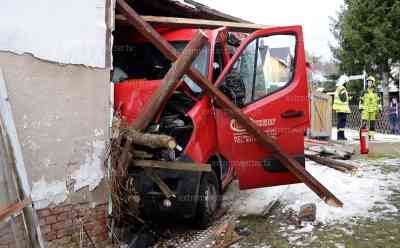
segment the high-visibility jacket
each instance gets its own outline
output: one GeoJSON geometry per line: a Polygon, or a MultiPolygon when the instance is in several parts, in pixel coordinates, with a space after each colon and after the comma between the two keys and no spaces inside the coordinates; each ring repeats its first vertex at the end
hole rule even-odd
{"type": "Polygon", "coordinates": [[[349,105],[349,98],[347,90],[344,86],[338,86],[335,93],[334,99],[333,110],[334,110],[339,113],[351,113],[349,105]]]}
{"type": "Polygon", "coordinates": [[[380,98],[372,89],[368,89],[368,91],[361,97],[359,107],[363,112],[370,113],[378,113],[378,111],[382,110],[382,107],[380,103],[380,98]]]}

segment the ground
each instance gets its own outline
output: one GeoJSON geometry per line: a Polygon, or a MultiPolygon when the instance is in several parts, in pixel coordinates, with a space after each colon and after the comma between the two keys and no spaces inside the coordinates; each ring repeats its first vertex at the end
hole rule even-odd
{"type": "Polygon", "coordinates": [[[227,204],[233,203],[233,212],[239,216],[240,225],[248,226],[254,233],[233,247],[280,247],[330,247],[334,248],[351,247],[359,248],[370,247],[400,247],[400,180],[400,143],[398,137],[379,135],[377,141],[371,144],[371,154],[367,158],[359,155],[354,157],[354,163],[360,165],[359,171],[351,175],[342,173],[329,168],[323,167],[311,162],[307,162],[307,170],[317,178],[339,198],[344,202],[344,209],[339,209],[327,206],[307,188],[303,185],[296,185],[241,192],[236,191],[236,186],[232,185],[230,190],[225,196],[227,204]],[[310,203],[315,203],[317,207],[317,221],[310,223],[304,222],[298,224],[295,217],[301,206],[310,203]],[[270,201],[278,198],[281,204],[266,218],[259,215],[270,201]]]}
{"type": "MultiPolygon", "coordinates": [[[[212,234],[216,232],[224,222],[233,223],[249,228],[252,234],[231,247],[240,248],[244,247],[267,248],[314,247],[350,248],[379,247],[385,248],[400,247],[400,179],[400,136],[378,135],[376,141],[370,144],[371,151],[368,157],[355,154],[351,162],[359,166],[359,170],[352,174],[347,174],[307,161],[306,169],[338,197],[344,204],[344,208],[340,209],[328,206],[309,189],[302,184],[245,191],[239,191],[237,182],[232,183],[225,195],[223,205],[230,210],[227,215],[206,231],[190,231],[184,228],[170,241],[155,247],[212,247],[212,234]],[[297,216],[302,205],[312,203],[317,205],[316,222],[299,222],[297,216]],[[267,216],[261,215],[266,206],[277,198],[280,204],[267,216]]],[[[356,131],[348,131],[349,144],[354,146],[358,151],[356,131]]]]}

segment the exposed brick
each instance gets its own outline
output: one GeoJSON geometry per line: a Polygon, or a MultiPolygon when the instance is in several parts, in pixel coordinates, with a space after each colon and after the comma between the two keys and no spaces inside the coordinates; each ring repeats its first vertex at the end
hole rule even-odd
{"type": "Polygon", "coordinates": [[[53,224],[57,222],[57,220],[56,216],[48,216],[49,217],[46,217],[45,222],[48,226],[48,224],[53,224]]]}
{"type": "Polygon", "coordinates": [[[67,220],[71,218],[71,214],[66,212],[59,214],[57,217],[57,221],[60,222],[58,221],[63,221],[67,220]]]}
{"type": "Polygon", "coordinates": [[[97,247],[105,247],[111,242],[108,242],[108,235],[106,227],[107,217],[107,204],[105,204],[92,208],[90,204],[86,203],[82,204],[76,204],[57,207],[55,208],[42,210],[44,218],[40,218],[43,235],[48,244],[48,248],[57,247],[69,247],[74,248],[79,247],[79,234],[81,225],[80,218],[84,221],[86,229],[92,239],[96,241],[97,247]]]}
{"type": "Polygon", "coordinates": [[[48,233],[44,235],[44,238],[48,241],[50,242],[57,239],[57,233],[55,232],[50,232],[52,233],[48,233]]]}
{"type": "Polygon", "coordinates": [[[41,209],[43,210],[39,210],[37,211],[39,218],[43,218],[46,217],[53,214],[52,213],[49,209],[41,209]]]}
{"type": "Polygon", "coordinates": [[[56,231],[68,228],[71,228],[72,224],[72,220],[68,220],[64,221],[58,222],[52,225],[51,227],[53,231],[56,231]]]}
{"type": "Polygon", "coordinates": [[[59,239],[63,238],[67,236],[71,236],[73,232],[73,229],[71,228],[66,228],[64,229],[58,230],[57,233],[57,239],[59,239]]]}

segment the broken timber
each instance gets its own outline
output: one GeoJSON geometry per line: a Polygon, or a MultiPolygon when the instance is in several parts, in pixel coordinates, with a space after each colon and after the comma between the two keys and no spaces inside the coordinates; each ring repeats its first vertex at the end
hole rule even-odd
{"type": "MultiPolygon", "coordinates": [[[[215,86],[211,83],[199,72],[195,68],[190,68],[187,73],[189,77],[193,80],[203,89],[216,100],[219,105],[229,111],[230,115],[234,118],[257,139],[260,144],[271,151],[280,162],[287,167],[287,169],[301,181],[303,182],[329,205],[332,205],[338,207],[343,207],[343,203],[338,199],[326,188],[320,183],[300,165],[301,164],[285,153],[276,142],[259,128],[215,86]]],[[[163,38],[153,27],[140,17],[128,3],[124,0],[117,0],[117,4],[122,14],[126,17],[127,21],[145,37],[169,59],[172,61],[177,61],[179,54],[176,49],[163,38]]],[[[233,58],[236,58],[240,55],[236,54],[233,58]]]]}
{"type": "Polygon", "coordinates": [[[147,168],[144,169],[146,175],[155,183],[156,183],[165,196],[167,199],[176,198],[176,196],[174,192],[169,188],[156,172],[151,169],[147,168]]]}
{"type": "Polygon", "coordinates": [[[149,147],[154,149],[155,148],[164,148],[172,150],[176,148],[177,144],[174,138],[171,137],[166,135],[159,135],[153,134],[141,133],[133,129],[126,129],[127,131],[127,136],[132,139],[133,144],[138,145],[149,147]]]}
{"type": "Polygon", "coordinates": [[[133,162],[134,166],[136,166],[146,168],[164,169],[175,170],[183,171],[202,172],[211,172],[212,170],[211,165],[207,164],[191,163],[187,162],[169,161],[163,161],[141,160],[134,160],[133,162]]]}
{"type": "MultiPolygon", "coordinates": [[[[233,22],[221,21],[207,20],[201,19],[179,18],[174,17],[152,16],[141,16],[143,20],[157,27],[182,28],[193,28],[214,29],[222,27],[226,27],[228,30],[238,32],[252,32],[261,29],[267,28],[272,26],[248,23],[233,22]]],[[[116,15],[116,20],[118,24],[125,25],[129,25],[129,23],[124,15],[116,15]]]]}
{"type": "Polygon", "coordinates": [[[331,168],[344,172],[352,172],[357,170],[358,168],[357,166],[351,165],[347,163],[340,161],[334,160],[336,159],[327,158],[315,155],[307,154],[306,153],[306,158],[307,158],[319,164],[324,165],[331,168]]]}
{"type": "Polygon", "coordinates": [[[3,209],[0,209],[0,221],[4,221],[3,220],[8,218],[22,210],[29,205],[33,204],[32,203],[32,199],[29,197],[20,202],[17,203],[9,206],[3,209]]]}

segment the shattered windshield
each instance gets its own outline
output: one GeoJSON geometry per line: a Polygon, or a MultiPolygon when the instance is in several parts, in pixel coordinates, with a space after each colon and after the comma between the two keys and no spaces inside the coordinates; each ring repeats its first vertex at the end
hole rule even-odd
{"type": "MultiPolygon", "coordinates": [[[[149,43],[143,43],[141,44],[135,44],[127,46],[123,49],[125,51],[114,51],[114,57],[115,61],[114,66],[122,70],[127,74],[129,79],[162,80],[171,67],[171,62],[155,47],[149,43]]],[[[208,63],[209,47],[205,45],[192,65],[207,78],[208,75],[208,63]]],[[[189,77],[185,76],[182,78],[194,92],[199,93],[201,92],[201,88],[194,83],[189,77]]],[[[170,42],[179,52],[182,52],[188,42],[170,42]]]]}

